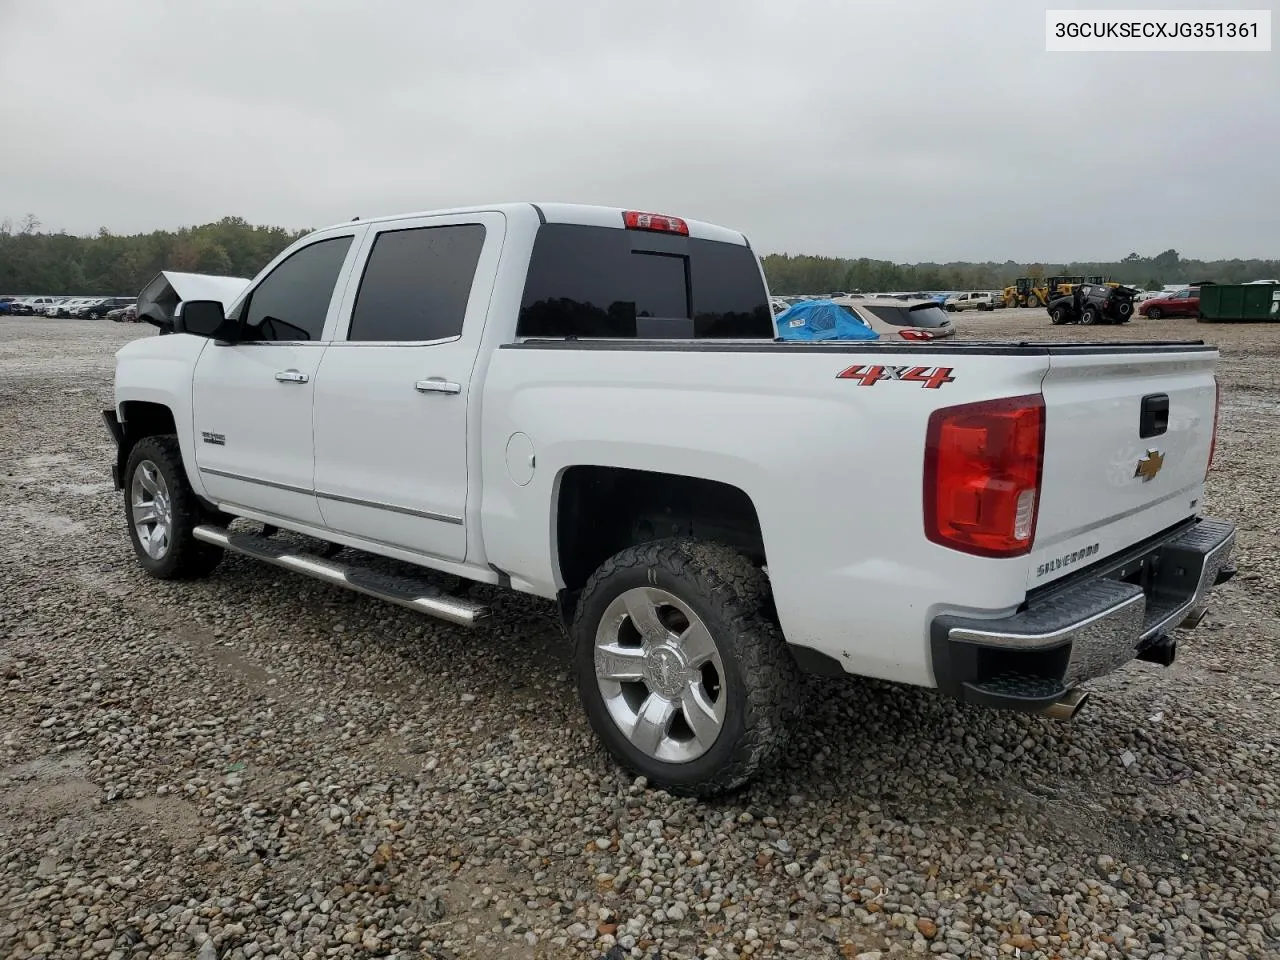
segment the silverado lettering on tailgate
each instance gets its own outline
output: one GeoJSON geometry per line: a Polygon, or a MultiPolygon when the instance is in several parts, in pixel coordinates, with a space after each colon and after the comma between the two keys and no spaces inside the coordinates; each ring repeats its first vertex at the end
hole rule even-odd
{"type": "Polygon", "coordinates": [[[1098,542],[1045,562],[1038,566],[1036,577],[1040,578],[1069,566],[1073,566],[1096,555],[1101,548],[1098,542]]]}

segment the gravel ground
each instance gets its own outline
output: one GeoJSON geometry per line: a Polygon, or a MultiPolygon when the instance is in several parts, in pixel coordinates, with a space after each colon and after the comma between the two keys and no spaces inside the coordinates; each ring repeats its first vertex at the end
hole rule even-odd
{"type": "Polygon", "coordinates": [[[468,632],[233,556],[209,580],[185,586],[147,580],[133,561],[108,471],[112,450],[97,411],[110,405],[113,350],[150,327],[0,318],[0,957],[133,958],[460,958],[1005,957],[1280,957],[1280,680],[1274,492],[1280,484],[1279,327],[1138,321],[1123,329],[1052,328],[1039,310],[960,317],[965,336],[1080,339],[1206,336],[1222,344],[1225,411],[1207,509],[1240,524],[1240,572],[1169,670],[1138,662],[1092,685],[1093,701],[1071,724],[965,708],[925,691],[872,682],[813,682],[792,757],[779,772],[734,797],[708,804],[673,798],[619,772],[594,743],[577,703],[553,609],[539,600],[494,594],[495,618],[468,632]]]}

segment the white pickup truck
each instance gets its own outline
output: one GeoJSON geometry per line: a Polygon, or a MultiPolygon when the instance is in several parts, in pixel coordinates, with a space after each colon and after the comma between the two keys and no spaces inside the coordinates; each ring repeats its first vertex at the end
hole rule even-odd
{"type": "Polygon", "coordinates": [[[968,702],[1066,718],[1084,701],[1080,685],[1133,659],[1172,662],[1176,628],[1197,622],[1211,588],[1232,574],[1233,525],[1199,516],[1217,422],[1216,349],[1197,343],[777,342],[760,262],[740,232],[672,217],[593,206],[509,204],[351,222],[312,233],[275,258],[232,303],[186,301],[165,335],[135,340],[117,353],[116,406],[103,414],[119,449],[114,471],[137,561],[156,578],[206,576],[229,550],[464,625],[480,622],[488,610],[461,590],[445,591],[426,569],[559,601],[585,711],[600,739],[624,765],[673,791],[709,796],[742,785],[782,750],[801,672],[867,676],[935,688],[968,702]],[[407,575],[388,576],[371,554],[404,562],[407,575]],[[310,551],[281,528],[322,541],[310,551]]]}

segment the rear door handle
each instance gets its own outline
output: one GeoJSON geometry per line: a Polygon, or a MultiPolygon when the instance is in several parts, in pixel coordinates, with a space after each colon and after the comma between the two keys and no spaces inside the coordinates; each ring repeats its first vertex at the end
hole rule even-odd
{"type": "Polygon", "coordinates": [[[423,393],[438,393],[455,395],[460,393],[462,387],[458,383],[444,380],[443,378],[434,377],[416,381],[415,386],[416,390],[423,393]]]}
{"type": "Polygon", "coordinates": [[[280,371],[275,374],[275,379],[280,382],[293,383],[305,383],[309,381],[309,375],[294,369],[287,369],[289,370],[280,371]]]}

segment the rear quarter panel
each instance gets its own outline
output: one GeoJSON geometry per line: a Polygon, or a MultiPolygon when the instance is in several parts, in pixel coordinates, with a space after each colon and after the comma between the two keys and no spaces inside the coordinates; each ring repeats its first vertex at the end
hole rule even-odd
{"type": "Polygon", "coordinates": [[[549,597],[561,587],[554,526],[559,478],[572,465],[614,466],[704,478],[736,485],[749,495],[759,515],[778,612],[787,639],[836,657],[849,672],[932,686],[927,626],[937,612],[1012,611],[1024,597],[1028,558],[997,560],[972,557],[931,544],[924,536],[922,502],[924,444],[928,417],[938,407],[996,397],[1037,393],[1049,361],[1043,356],[956,354],[933,348],[861,353],[849,346],[766,344],[749,350],[559,347],[545,348],[527,344],[497,350],[490,361],[482,413],[483,531],[488,560],[512,575],[515,586],[549,597]],[[953,381],[933,390],[911,381],[882,380],[868,387],[836,374],[860,363],[952,368],[953,381]],[[521,486],[508,468],[507,447],[516,433],[515,449],[536,456],[534,475],[521,486]]]}

